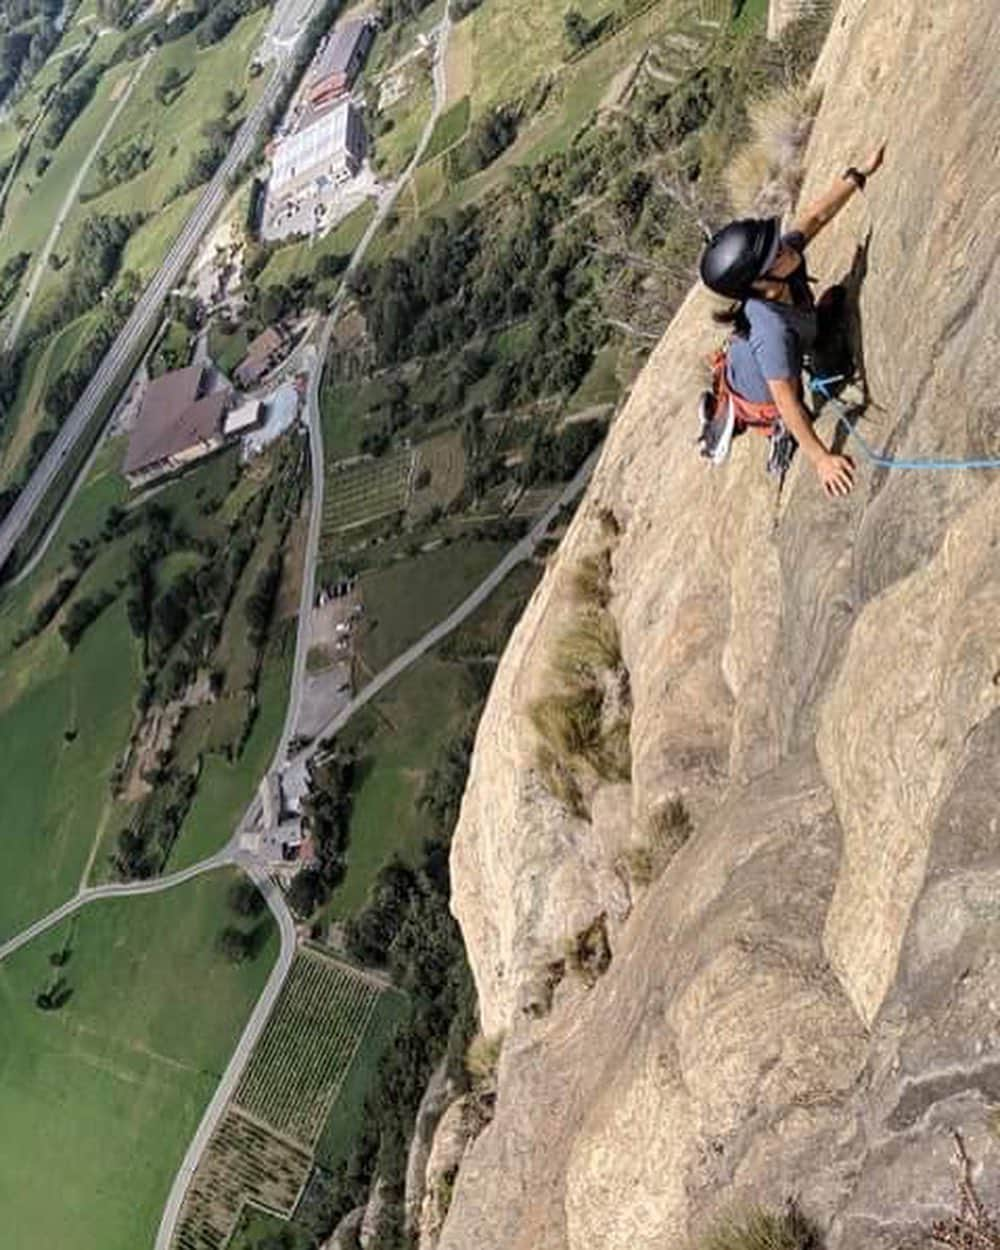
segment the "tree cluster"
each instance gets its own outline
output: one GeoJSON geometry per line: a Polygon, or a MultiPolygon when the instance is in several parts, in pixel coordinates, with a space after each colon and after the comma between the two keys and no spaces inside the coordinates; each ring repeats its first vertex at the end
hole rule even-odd
{"type": "Polygon", "coordinates": [[[521,468],[521,479],[525,485],[562,482],[570,479],[592,450],[599,444],[605,433],[604,423],[596,420],[571,422],[558,432],[547,429],[537,429],[531,440],[526,458],[521,468]]]}
{"type": "Polygon", "coordinates": [[[222,40],[243,17],[268,4],[270,0],[218,0],[218,2],[207,6],[207,12],[198,29],[195,40],[198,47],[203,48],[222,40]]]}
{"type": "Polygon", "coordinates": [[[520,117],[519,111],[510,105],[501,105],[476,120],[463,140],[448,156],[449,172],[455,180],[460,180],[484,169],[500,156],[516,139],[520,117]]]}
{"type": "Polygon", "coordinates": [[[24,85],[44,63],[60,38],[60,32],[54,22],[61,8],[60,0],[6,0],[0,17],[0,104],[20,85],[24,85]]]}
{"type": "Polygon", "coordinates": [[[117,875],[124,880],[146,879],[163,870],[178,835],[197,788],[196,778],[189,773],[180,773],[168,763],[164,763],[147,778],[154,787],[151,797],[142,806],[130,825],[120,831],[110,860],[117,875]]]}
{"type": "Polygon", "coordinates": [[[278,549],[272,555],[265,566],[258,574],[252,591],[245,604],[245,615],[248,626],[251,643],[257,648],[262,647],[267,637],[276,604],[282,569],[282,553],[278,549]]]}
{"type": "Polygon", "coordinates": [[[147,170],[152,163],[155,148],[152,143],[139,138],[127,141],[109,153],[101,153],[98,158],[97,167],[97,188],[81,195],[81,202],[94,199],[115,187],[133,179],[147,170]]]}
{"type": "Polygon", "coordinates": [[[97,63],[86,68],[68,84],[60,88],[53,96],[48,107],[47,122],[41,133],[42,142],[50,149],[56,148],[72,124],[90,101],[105,69],[103,64],[97,63]]]}
{"type": "Polygon", "coordinates": [[[30,253],[21,251],[9,257],[0,268],[0,311],[4,308],[13,296],[30,261],[30,253]]]}
{"type": "Polygon", "coordinates": [[[223,162],[229,151],[234,130],[227,114],[203,123],[201,131],[205,144],[192,154],[187,172],[174,190],[174,194],[183,194],[209,181],[223,162]]]}
{"type": "Polygon", "coordinates": [[[59,632],[69,650],[73,650],[91,625],[116,598],[114,591],[106,589],[91,597],[87,596],[74,600],[59,627],[59,632]]]}
{"type": "Polygon", "coordinates": [[[304,806],[310,832],[315,844],[317,859],[316,867],[302,869],[293,880],[288,899],[297,915],[307,919],[340,882],[345,872],[356,763],[353,751],[336,748],[314,767],[310,779],[310,790],[304,806]]]}

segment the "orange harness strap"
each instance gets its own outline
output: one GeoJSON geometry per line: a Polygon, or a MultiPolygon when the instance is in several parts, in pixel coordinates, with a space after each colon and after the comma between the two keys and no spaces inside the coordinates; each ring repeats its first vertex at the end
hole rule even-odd
{"type": "Polygon", "coordinates": [[[733,390],[728,383],[726,376],[726,347],[720,347],[709,359],[713,381],[713,391],[718,405],[732,399],[736,417],[736,433],[741,433],[746,429],[751,428],[766,436],[770,436],[780,415],[776,404],[772,402],[755,403],[746,399],[733,390]]]}

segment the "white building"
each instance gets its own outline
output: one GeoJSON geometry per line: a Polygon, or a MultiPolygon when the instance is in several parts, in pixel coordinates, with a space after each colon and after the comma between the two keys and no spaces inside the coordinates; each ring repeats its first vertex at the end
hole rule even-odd
{"type": "Polygon", "coordinates": [[[273,155],[269,191],[272,197],[286,199],[303,191],[316,194],[347,182],[358,173],[364,156],[365,136],[360,114],[348,100],[309,114],[303,126],[294,133],[279,141],[273,155]]]}
{"type": "Polygon", "coordinates": [[[263,404],[256,400],[251,400],[236,408],[225,416],[223,426],[223,432],[226,437],[256,428],[262,423],[263,415],[263,404]]]}

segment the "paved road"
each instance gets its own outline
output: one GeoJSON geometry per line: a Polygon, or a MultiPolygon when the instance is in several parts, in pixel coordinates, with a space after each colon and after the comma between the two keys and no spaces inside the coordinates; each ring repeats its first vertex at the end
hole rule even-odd
{"type": "Polygon", "coordinates": [[[31,941],[90,903],[102,899],[158,893],[175,887],[203,873],[236,862],[236,853],[227,846],[214,855],[187,868],[165,876],[138,882],[112,883],[95,887],[85,887],[65,903],[0,945],[0,962],[31,941]]]}
{"type": "MultiPolygon", "coordinates": [[[[0,569],[4,565],[52,484],[62,464],[88,426],[98,407],[151,326],[167,293],[177,284],[200,240],[227,197],[227,180],[252,150],[260,130],[285,81],[297,35],[279,49],[277,66],[263,93],[242,124],[226,156],[171,247],[155,277],[137,301],[131,315],[12,508],[0,526],[0,569]]],[[[284,0],[276,13],[271,29],[279,29],[284,8],[301,9],[302,0],[284,0]]]]}
{"type": "Polygon", "coordinates": [[[67,218],[74,206],[81,187],[97,155],[131,95],[134,88],[146,70],[154,53],[149,50],[142,60],[121,95],[95,142],[83,161],[64,199],[42,251],[39,255],[28,283],[5,339],[5,347],[8,351],[15,346],[39,284],[45,272],[49,258],[67,218]]]}
{"type": "Polygon", "coordinates": [[[291,967],[296,947],[296,934],[292,917],[281,892],[265,871],[247,862],[245,867],[266,900],[278,924],[281,941],[279,956],[198,1127],[175,1177],[167,1199],[156,1238],[154,1250],[169,1250],[187,1191],[202,1155],[236,1088],[260,1034],[264,1028],[291,967]]]}
{"type": "Polygon", "coordinates": [[[296,649],[285,721],[269,772],[280,770],[300,715],[311,628],[312,609],[315,599],[315,578],[324,499],[325,471],[319,399],[319,389],[323,366],[332,333],[347,293],[346,278],[360,265],[372,240],[416,168],[430,139],[446,98],[445,55],[451,26],[447,10],[440,24],[433,67],[434,97],[432,111],[410,163],[381,199],[376,213],[356,246],[326,318],[320,329],[314,364],[310,372],[306,401],[306,420],[309,433],[312,481],[311,488],[311,510],[299,607],[296,649]]]}
{"type": "Polygon", "coordinates": [[[313,743],[292,758],[297,765],[313,757],[321,747],[322,741],[339,731],[354,714],[411,665],[458,626],[485,601],[517,564],[531,556],[560,509],[575,498],[584,490],[600,454],[600,447],[591,454],[572,479],[524,538],[519,541],[466,599],[445,618],[377,674],[354,699],[317,731],[313,743]]]}

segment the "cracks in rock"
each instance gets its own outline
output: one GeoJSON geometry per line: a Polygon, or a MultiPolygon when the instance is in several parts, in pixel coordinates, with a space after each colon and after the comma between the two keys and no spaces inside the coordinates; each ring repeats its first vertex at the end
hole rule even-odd
{"type": "Polygon", "coordinates": [[[960,1094],[978,1093],[988,1105],[1000,1104],[1000,1061],[993,1061],[969,1068],[959,1068],[908,1081],[896,1106],[886,1120],[888,1128],[894,1132],[907,1131],[925,1119],[937,1105],[960,1094]]]}

